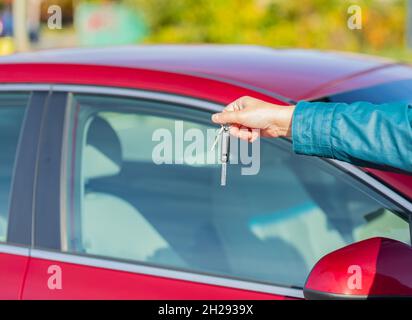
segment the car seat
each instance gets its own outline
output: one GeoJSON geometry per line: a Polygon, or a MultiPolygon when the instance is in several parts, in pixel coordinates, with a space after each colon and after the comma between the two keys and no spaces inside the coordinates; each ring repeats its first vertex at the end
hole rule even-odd
{"type": "MultiPolygon", "coordinates": [[[[146,261],[159,250],[167,248],[168,244],[165,240],[153,227],[136,208],[122,198],[106,192],[97,192],[85,189],[82,206],[81,225],[83,250],[89,254],[131,260],[146,261]]],[[[100,117],[94,117],[89,124],[82,159],[82,166],[83,188],[92,180],[115,176],[121,171],[122,161],[122,150],[120,141],[116,133],[107,121],[100,117]]]]}

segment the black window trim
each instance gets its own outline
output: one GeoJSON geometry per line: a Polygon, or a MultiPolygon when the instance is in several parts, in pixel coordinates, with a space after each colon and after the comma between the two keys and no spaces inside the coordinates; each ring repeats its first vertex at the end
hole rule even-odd
{"type": "Polygon", "coordinates": [[[30,94],[18,144],[11,188],[11,192],[7,238],[7,244],[31,247],[32,243],[32,230],[34,198],[37,170],[37,164],[38,148],[45,106],[47,102],[49,91],[32,91],[32,88],[27,87],[22,90],[13,91],[0,86],[0,92],[26,92],[30,94]]]}
{"type": "Polygon", "coordinates": [[[60,204],[61,188],[61,173],[64,166],[62,159],[63,135],[63,130],[65,121],[67,104],[69,94],[65,92],[57,92],[51,91],[45,110],[45,114],[40,138],[37,168],[37,176],[35,194],[35,201],[33,213],[33,237],[32,246],[36,247],[54,249],[60,249],[60,212],[61,208],[60,204]]]}

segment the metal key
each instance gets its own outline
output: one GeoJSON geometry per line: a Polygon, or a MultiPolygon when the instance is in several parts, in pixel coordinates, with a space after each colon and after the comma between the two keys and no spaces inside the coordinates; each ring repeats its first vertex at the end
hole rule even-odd
{"type": "Polygon", "coordinates": [[[230,135],[229,131],[230,127],[228,125],[224,125],[223,128],[221,135],[221,166],[222,164],[221,173],[221,186],[226,186],[227,174],[227,165],[229,161],[230,153],[230,135]]]}
{"type": "Polygon", "coordinates": [[[229,131],[230,127],[229,125],[223,125],[219,130],[217,133],[215,140],[211,148],[211,151],[213,151],[219,140],[220,137],[221,141],[221,152],[220,159],[222,167],[221,168],[221,186],[225,186],[226,185],[227,175],[227,165],[229,161],[230,153],[230,135],[229,131]]]}
{"type": "Polygon", "coordinates": [[[220,137],[223,132],[224,128],[224,126],[222,126],[217,133],[213,144],[212,145],[211,150],[212,152],[215,148],[218,142],[220,137]]]}

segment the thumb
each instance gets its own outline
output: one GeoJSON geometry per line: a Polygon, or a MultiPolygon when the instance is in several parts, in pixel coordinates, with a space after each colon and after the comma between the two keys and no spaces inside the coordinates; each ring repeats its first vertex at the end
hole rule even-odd
{"type": "Polygon", "coordinates": [[[229,112],[225,112],[217,113],[212,115],[212,121],[217,124],[224,124],[233,123],[237,123],[238,119],[238,112],[234,111],[227,111],[229,112]]]}

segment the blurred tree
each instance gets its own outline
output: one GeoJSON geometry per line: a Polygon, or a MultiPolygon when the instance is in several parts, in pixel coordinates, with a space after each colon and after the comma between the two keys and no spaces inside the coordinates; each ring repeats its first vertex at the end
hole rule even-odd
{"type": "MultiPolygon", "coordinates": [[[[117,2],[124,3],[144,17],[150,31],[144,41],[148,43],[225,43],[253,44],[277,47],[294,47],[345,50],[378,53],[398,54],[405,48],[406,16],[406,0],[258,0],[43,0],[42,20],[47,19],[47,5],[57,3],[62,6],[64,21],[71,23],[72,15],[77,4],[84,2],[102,3],[117,2]],[[350,30],[346,24],[349,18],[348,9],[354,3],[362,8],[362,30],[350,30]]],[[[5,2],[11,0],[0,0],[0,4],[5,2]]]]}
{"type": "Polygon", "coordinates": [[[191,43],[240,43],[259,44],[280,47],[299,47],[344,50],[377,51],[392,48],[399,48],[404,46],[405,31],[405,0],[311,0],[301,1],[277,0],[124,0],[124,2],[144,14],[150,26],[151,32],[147,38],[146,42],[191,43]],[[347,25],[349,5],[358,4],[362,10],[363,24],[361,30],[350,30],[347,25]]]}

